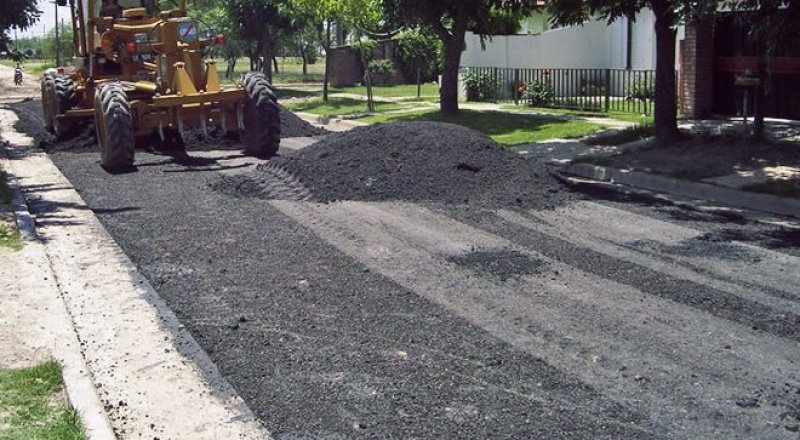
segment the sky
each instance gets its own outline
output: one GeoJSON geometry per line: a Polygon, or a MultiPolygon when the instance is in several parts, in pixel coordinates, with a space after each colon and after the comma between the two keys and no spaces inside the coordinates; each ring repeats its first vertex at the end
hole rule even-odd
{"type": "MultiPolygon", "coordinates": [[[[38,0],[38,9],[43,12],[38,22],[24,32],[18,32],[18,36],[40,36],[45,33],[46,29],[52,29],[55,22],[55,5],[49,0],[38,0]]],[[[70,11],[69,7],[59,7],[59,20],[64,19],[65,26],[71,26],[69,19],[69,15],[70,11]]],[[[13,31],[10,32],[13,39],[13,31]]]]}

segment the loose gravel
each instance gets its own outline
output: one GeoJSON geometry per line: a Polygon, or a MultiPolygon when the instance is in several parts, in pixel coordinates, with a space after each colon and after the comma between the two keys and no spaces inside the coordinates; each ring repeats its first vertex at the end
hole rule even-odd
{"type": "Polygon", "coordinates": [[[495,251],[487,251],[479,250],[468,254],[447,258],[450,262],[481,275],[485,275],[503,282],[511,279],[515,279],[527,275],[532,275],[543,272],[546,268],[546,263],[540,260],[533,258],[526,254],[511,250],[495,251]]]}
{"type": "MultiPolygon", "coordinates": [[[[93,151],[99,151],[95,135],[94,123],[88,120],[79,122],[72,135],[65,139],[58,140],[52,135],[42,129],[42,121],[39,115],[41,106],[39,100],[32,100],[13,104],[9,107],[19,114],[27,116],[20,119],[15,128],[18,132],[32,133],[37,146],[49,152],[66,151],[79,153],[93,151]]],[[[213,127],[209,127],[209,137],[205,137],[200,129],[187,130],[185,145],[186,151],[225,150],[235,150],[242,149],[235,136],[229,137],[220,135],[219,130],[213,127]]],[[[303,120],[287,109],[281,108],[280,116],[281,120],[281,138],[322,136],[329,132],[303,120]]],[[[137,147],[144,149],[157,149],[158,139],[155,135],[150,138],[137,140],[137,147]]]]}
{"type": "MultiPolygon", "coordinates": [[[[643,389],[636,402],[658,393],[650,387],[694,381],[724,373],[723,366],[683,365],[671,348],[658,345],[643,332],[639,342],[676,359],[680,369],[664,369],[663,377],[641,377],[630,364],[619,369],[620,379],[592,388],[573,369],[550,365],[542,353],[528,353],[493,336],[490,332],[357,262],[285,214],[263,198],[380,200],[387,199],[434,201],[425,208],[514,243],[510,249],[476,248],[467,253],[445,256],[454,269],[479,284],[486,280],[504,286],[557,274],[552,262],[559,262],[625,286],[636,286],[645,296],[662,298],[745,326],[762,337],[798,339],[798,320],[793,314],[578,246],[570,241],[516,226],[477,203],[517,205],[512,195],[521,180],[501,170],[541,173],[523,188],[523,206],[550,206],[569,199],[537,162],[509,156],[480,135],[439,124],[423,131],[418,124],[402,130],[382,126],[383,138],[371,139],[337,135],[299,152],[288,150],[252,175],[248,185],[227,187],[237,195],[257,195],[235,199],[207,187],[219,179],[219,170],[195,168],[145,152],[136,155],[144,165],[135,173],[110,176],[97,165],[97,151],[51,150],[51,156],[114,237],[276,438],[632,438],[667,437],[688,419],[655,418],[646,406],[608,398],[623,381],[634,381],[643,389]],[[357,184],[370,173],[388,173],[365,190],[357,184]],[[464,187],[442,195],[430,188],[435,183],[464,187]],[[396,166],[393,172],[384,159],[394,152],[396,166]],[[367,191],[377,186],[385,192],[374,194],[367,191]],[[430,163],[439,157],[447,166],[430,163]]],[[[711,422],[749,429],[748,412],[771,411],[775,437],[798,431],[797,380],[773,382],[774,388],[756,386],[763,381],[749,376],[745,364],[741,388],[718,404],[736,407],[738,418],[724,419],[721,413],[711,422]]],[[[688,219],[678,207],[638,205],[611,200],[606,202],[681,224],[697,225],[707,236],[654,250],[664,255],[733,250],[721,246],[727,233],[774,232],[748,223],[746,219],[694,213],[688,219]]],[[[617,346],[608,346],[607,354],[582,352],[580,343],[553,331],[540,331],[523,321],[512,323],[519,335],[539,338],[548,345],[575,353],[575,361],[592,356],[598,367],[621,354],[617,346]]],[[[40,224],[64,221],[57,206],[48,203],[46,189],[32,206],[40,224]]],[[[695,400],[664,393],[665,401],[682,404],[696,417],[695,400]]],[[[750,254],[729,252],[721,256],[731,262],[751,258],[750,254]]],[[[775,236],[775,246],[787,246],[793,235],[775,236]]],[[[620,314],[619,321],[625,325],[640,317],[620,314]]],[[[723,348],[738,357],[736,340],[723,348]]],[[[497,306],[492,295],[484,296],[487,306],[497,306]]],[[[42,125],[29,124],[35,135],[42,125]]]]}
{"type": "Polygon", "coordinates": [[[542,164],[510,152],[479,132],[456,125],[432,122],[402,122],[357,128],[349,132],[332,135],[297,153],[275,158],[271,164],[261,166],[250,175],[226,177],[214,187],[226,193],[265,198],[275,198],[274,188],[270,183],[276,167],[299,179],[315,201],[328,202],[339,200],[378,201],[432,201],[450,204],[475,204],[485,206],[516,206],[530,208],[548,208],[572,198],[559,182],[549,175],[542,164]]]}

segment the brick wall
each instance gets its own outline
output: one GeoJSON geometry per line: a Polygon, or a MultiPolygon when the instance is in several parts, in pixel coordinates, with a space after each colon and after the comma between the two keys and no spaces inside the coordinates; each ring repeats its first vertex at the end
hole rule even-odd
{"type": "MultiPolygon", "coordinates": [[[[330,49],[329,61],[331,70],[331,84],[335,87],[341,87],[362,84],[365,71],[358,50],[352,46],[341,46],[330,49]]],[[[396,43],[389,41],[382,41],[375,48],[373,52],[373,59],[387,59],[391,60],[394,66],[394,74],[388,78],[384,78],[384,83],[389,84],[403,84],[405,79],[400,66],[399,56],[397,53],[396,43]]]]}
{"type": "Polygon", "coordinates": [[[709,117],[712,111],[714,87],[713,81],[714,75],[713,67],[714,51],[713,27],[711,23],[701,23],[687,24],[685,38],[681,45],[681,93],[682,112],[685,117],[693,119],[701,119],[709,117]]]}
{"type": "Polygon", "coordinates": [[[327,60],[330,64],[331,84],[335,87],[339,87],[356,85],[361,83],[363,78],[364,73],[363,66],[357,51],[347,45],[330,49],[327,60]]]}

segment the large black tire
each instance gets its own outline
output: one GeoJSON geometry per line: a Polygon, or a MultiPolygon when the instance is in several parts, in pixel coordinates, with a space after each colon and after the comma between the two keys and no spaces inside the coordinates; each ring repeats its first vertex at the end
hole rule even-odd
{"type": "Polygon", "coordinates": [[[55,116],[58,110],[58,106],[56,94],[55,75],[50,73],[45,73],[42,78],[41,83],[41,90],[42,108],[44,123],[46,130],[51,133],[55,131],[54,126],[55,116]]]}
{"type": "MultiPolygon", "coordinates": [[[[53,79],[55,88],[56,116],[62,114],[78,105],[80,99],[76,92],[74,82],[70,76],[58,74],[53,79]]],[[[58,139],[63,139],[76,134],[77,120],[73,119],[63,118],[58,119],[53,116],[53,132],[58,139]]]]}
{"type": "Polygon", "coordinates": [[[243,113],[243,129],[240,133],[240,140],[243,145],[246,154],[262,158],[268,158],[274,156],[278,151],[280,143],[280,111],[274,89],[266,75],[259,72],[251,72],[243,76],[240,82],[247,94],[247,99],[243,113]]]}
{"type": "Polygon", "coordinates": [[[101,167],[112,173],[129,171],[134,168],[135,144],[132,113],[126,94],[121,85],[116,82],[101,86],[95,97],[95,123],[98,143],[101,150],[101,167]]]}

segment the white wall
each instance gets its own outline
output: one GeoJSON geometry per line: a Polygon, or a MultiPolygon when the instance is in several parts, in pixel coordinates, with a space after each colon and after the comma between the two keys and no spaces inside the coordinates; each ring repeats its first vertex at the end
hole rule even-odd
{"type": "Polygon", "coordinates": [[[656,58],[656,45],[654,28],[655,24],[655,17],[651,10],[645,10],[637,15],[636,20],[632,23],[633,29],[633,38],[631,59],[632,69],[654,70],[656,58]]]}
{"type": "MultiPolygon", "coordinates": [[[[573,68],[622,69],[626,68],[627,54],[627,20],[622,19],[607,25],[605,21],[592,21],[583,25],[551,30],[538,35],[495,36],[485,41],[486,49],[482,49],[479,37],[471,33],[467,34],[465,51],[462,55],[461,66],[466,67],[531,68],[573,68]]],[[[639,14],[633,26],[632,69],[655,69],[655,59],[654,16],[649,10],[639,14]]]]}

